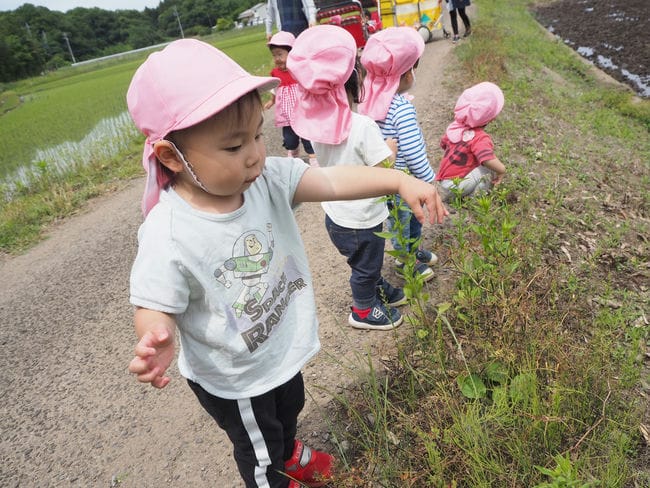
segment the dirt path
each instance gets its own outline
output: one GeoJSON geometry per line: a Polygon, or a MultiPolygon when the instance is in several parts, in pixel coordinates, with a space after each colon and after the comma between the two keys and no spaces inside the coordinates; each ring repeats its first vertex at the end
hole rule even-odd
{"type": "MultiPolygon", "coordinates": [[[[136,232],[141,220],[139,205],[143,180],[131,181],[121,192],[92,201],[83,213],[64,222],[51,232],[49,238],[25,255],[0,262],[2,281],[0,292],[0,380],[2,399],[0,410],[0,487],[74,486],[79,487],[240,487],[228,440],[201,409],[174,366],[171,385],[160,391],[137,383],[127,372],[135,340],[132,324],[132,309],[128,302],[128,275],[136,247],[136,232]]],[[[370,349],[376,358],[390,341],[391,333],[371,333],[353,330],[345,325],[349,304],[348,269],[342,257],[334,250],[324,229],[321,206],[309,203],[296,211],[313,271],[321,325],[322,352],[303,370],[310,395],[299,428],[299,435],[313,445],[327,447],[327,424],[323,408],[331,397],[320,388],[335,390],[337,386],[352,379],[341,363],[341,358],[353,358],[355,353],[370,349]]],[[[418,70],[417,85],[412,91],[434,164],[438,158],[437,143],[460,89],[449,92],[442,78],[443,69],[453,64],[451,43],[443,39],[428,44],[418,70]]],[[[268,154],[281,154],[279,132],[267,122],[268,154]]],[[[428,284],[430,292],[435,293],[437,279],[428,284]]],[[[431,244],[431,229],[425,238],[431,244]]],[[[444,279],[444,269],[440,269],[439,279],[444,279]]]]}

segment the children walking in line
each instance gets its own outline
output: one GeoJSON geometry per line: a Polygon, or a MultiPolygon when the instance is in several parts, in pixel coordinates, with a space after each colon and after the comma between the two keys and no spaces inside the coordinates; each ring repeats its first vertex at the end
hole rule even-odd
{"type": "Polygon", "coordinates": [[[127,92],[127,106],[136,125],[146,137],[142,159],[147,175],[143,204],[145,219],[138,232],[138,251],[130,275],[130,301],[135,307],[135,328],[138,339],[129,369],[139,380],[161,389],[171,381],[166,372],[175,356],[175,335],[179,336],[178,368],[203,407],[229,435],[239,472],[247,488],[279,488],[322,485],[332,472],[332,455],[310,449],[296,438],[298,415],[306,401],[301,370],[320,348],[313,287],[305,252],[292,209],[298,202],[371,197],[399,191],[413,206],[426,205],[431,223],[441,221],[447,213],[434,189],[397,171],[356,167],[312,168],[296,159],[267,157],[262,132],[263,109],[259,91],[274,88],[278,79],[252,76],[212,45],[193,39],[182,39],[149,56],[137,70],[127,92]]]}
{"type": "MultiPolygon", "coordinates": [[[[415,71],[424,49],[424,42],[416,30],[410,27],[388,27],[370,37],[362,54],[361,61],[367,73],[364,82],[365,99],[359,106],[359,112],[367,115],[377,121],[384,137],[395,139],[398,147],[394,168],[407,171],[412,175],[428,183],[433,183],[435,175],[429,163],[423,133],[418,123],[415,107],[404,94],[415,84],[415,71]]],[[[391,239],[393,248],[404,256],[414,251],[416,259],[414,272],[426,282],[435,276],[430,266],[439,260],[433,252],[417,247],[421,239],[422,227],[419,221],[412,217],[412,212],[397,194],[395,200],[398,209],[389,215],[388,226],[391,231],[401,230],[401,238],[395,237],[391,239]],[[397,212],[398,225],[394,216],[397,212]]],[[[395,260],[398,267],[403,267],[404,258],[395,260]]],[[[393,208],[390,201],[389,209],[393,208]]]]}
{"type": "Polygon", "coordinates": [[[448,126],[440,144],[444,152],[436,178],[444,191],[444,200],[449,202],[453,189],[460,191],[462,196],[469,196],[488,191],[494,186],[501,183],[507,169],[495,155],[492,139],[484,130],[485,126],[497,117],[504,105],[504,97],[500,88],[492,82],[483,82],[466,89],[458,98],[454,111],[454,121],[448,126]],[[453,179],[462,179],[457,185],[453,179]]]}
{"type": "MultiPolygon", "coordinates": [[[[300,85],[299,100],[294,115],[294,128],[298,134],[311,140],[321,165],[343,167],[380,166],[389,162],[393,154],[391,148],[387,145],[374,121],[353,111],[351,107],[360,99],[362,84],[356,59],[356,44],[351,34],[337,26],[321,25],[309,29],[299,35],[287,61],[288,68],[300,85]]],[[[402,323],[402,316],[396,307],[407,302],[402,289],[391,286],[382,276],[385,240],[377,235],[388,215],[385,202],[370,198],[364,200],[327,202],[322,204],[326,214],[325,224],[330,238],[341,254],[346,257],[351,270],[350,283],[353,301],[352,311],[348,317],[348,324],[356,328],[374,330],[389,330],[402,323]]],[[[388,170],[383,168],[376,171],[380,173],[388,170]]]]}
{"type": "Polygon", "coordinates": [[[309,164],[313,166],[319,166],[310,141],[299,137],[290,126],[294,107],[297,97],[297,83],[286,68],[287,57],[295,41],[294,35],[288,32],[280,31],[273,36],[267,44],[272,54],[275,65],[270,75],[280,79],[280,84],[264,107],[267,111],[275,104],[275,127],[282,127],[283,145],[288,151],[288,157],[298,157],[300,152],[299,147],[300,142],[308,156],[309,164]]]}

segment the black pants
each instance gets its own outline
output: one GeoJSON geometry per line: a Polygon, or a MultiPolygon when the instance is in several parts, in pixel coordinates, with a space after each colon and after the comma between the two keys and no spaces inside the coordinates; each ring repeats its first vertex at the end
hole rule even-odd
{"type": "Polygon", "coordinates": [[[470,21],[465,11],[465,7],[463,7],[452,10],[449,12],[453,33],[456,37],[458,35],[458,31],[457,12],[463,22],[466,32],[471,26],[470,21]]]}
{"type": "Polygon", "coordinates": [[[188,380],[189,385],[203,407],[226,433],[233,444],[233,453],[240,474],[247,488],[269,487],[274,488],[286,488],[290,480],[284,474],[284,462],[292,456],[297,426],[297,418],[305,403],[303,376],[299,373],[286,383],[260,396],[237,400],[230,400],[213,396],[196,383],[188,380]]]}

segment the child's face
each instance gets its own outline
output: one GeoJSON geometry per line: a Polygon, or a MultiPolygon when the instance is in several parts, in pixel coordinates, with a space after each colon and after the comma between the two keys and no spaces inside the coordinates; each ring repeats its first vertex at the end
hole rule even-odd
{"type": "Polygon", "coordinates": [[[175,189],[180,192],[188,192],[192,195],[201,199],[213,197],[213,202],[217,207],[220,201],[226,203],[234,198],[240,198],[242,193],[249,188],[262,171],[266,156],[266,151],[262,131],[263,118],[261,106],[257,102],[250,117],[238,117],[239,121],[234,123],[231,118],[216,116],[192,128],[193,129],[181,138],[182,150],[186,159],[191,165],[198,179],[210,193],[205,192],[197,186],[185,170],[176,183],[175,189]]]}
{"type": "Polygon", "coordinates": [[[270,50],[276,67],[281,70],[286,70],[286,63],[288,55],[288,51],[286,49],[278,47],[274,47],[270,50]]]}

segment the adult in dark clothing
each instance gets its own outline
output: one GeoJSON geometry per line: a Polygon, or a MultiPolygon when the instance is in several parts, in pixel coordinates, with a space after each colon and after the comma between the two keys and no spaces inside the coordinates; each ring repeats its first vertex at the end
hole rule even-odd
{"type": "Polygon", "coordinates": [[[470,6],[470,0],[446,0],[451,22],[453,34],[453,42],[456,43],[460,39],[458,31],[458,25],[457,16],[460,16],[465,29],[464,37],[468,37],[471,33],[471,26],[470,21],[465,11],[466,7],[470,6]]]}
{"type": "Polygon", "coordinates": [[[272,36],[273,24],[277,22],[277,30],[291,33],[296,37],[303,31],[309,27],[315,25],[316,8],[313,0],[267,0],[266,36],[269,41],[272,36]]]}

